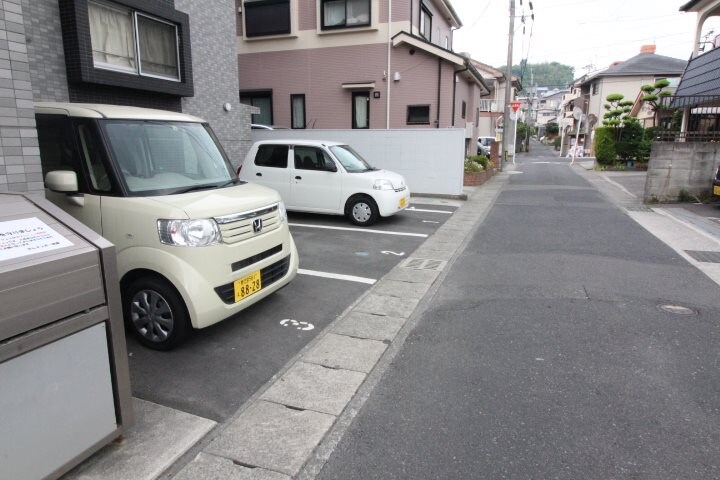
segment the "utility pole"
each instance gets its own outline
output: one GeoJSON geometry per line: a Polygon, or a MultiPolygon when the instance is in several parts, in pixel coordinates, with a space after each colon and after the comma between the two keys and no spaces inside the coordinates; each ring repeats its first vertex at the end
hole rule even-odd
{"type": "Polygon", "coordinates": [[[503,164],[507,159],[508,146],[509,128],[509,124],[510,120],[509,116],[511,96],[512,80],[512,67],[513,45],[514,30],[515,8],[515,0],[510,0],[510,19],[509,24],[506,77],[504,105],[503,118],[502,156],[500,159],[499,171],[503,171],[503,164]]]}

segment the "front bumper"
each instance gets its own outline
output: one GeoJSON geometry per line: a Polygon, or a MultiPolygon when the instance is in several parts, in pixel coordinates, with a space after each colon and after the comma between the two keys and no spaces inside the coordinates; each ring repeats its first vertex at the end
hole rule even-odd
{"type": "Polygon", "coordinates": [[[410,196],[410,190],[406,186],[404,189],[399,191],[395,190],[385,190],[375,191],[373,195],[379,210],[380,216],[385,217],[393,215],[409,206],[410,196]]]}

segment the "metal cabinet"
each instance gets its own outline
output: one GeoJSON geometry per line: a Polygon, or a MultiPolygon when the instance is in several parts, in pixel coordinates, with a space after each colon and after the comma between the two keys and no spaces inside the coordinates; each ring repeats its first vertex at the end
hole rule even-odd
{"type": "Polygon", "coordinates": [[[126,345],[120,308],[119,289],[114,246],[43,198],[16,194],[1,194],[0,199],[0,463],[3,477],[18,480],[55,479],[122,434],[133,422],[126,345]]]}

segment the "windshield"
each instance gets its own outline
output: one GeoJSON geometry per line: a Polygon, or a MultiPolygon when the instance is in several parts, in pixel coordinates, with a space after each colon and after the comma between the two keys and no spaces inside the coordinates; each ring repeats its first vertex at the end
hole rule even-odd
{"type": "Polygon", "coordinates": [[[331,151],[344,168],[349,173],[356,173],[376,170],[377,169],[371,166],[356,152],[348,145],[338,145],[329,147],[331,151]]]}
{"type": "Polygon", "coordinates": [[[109,142],[112,153],[125,184],[131,193],[173,194],[234,184],[236,180],[234,173],[209,131],[204,125],[196,123],[126,120],[109,120],[101,123],[109,142]]]}

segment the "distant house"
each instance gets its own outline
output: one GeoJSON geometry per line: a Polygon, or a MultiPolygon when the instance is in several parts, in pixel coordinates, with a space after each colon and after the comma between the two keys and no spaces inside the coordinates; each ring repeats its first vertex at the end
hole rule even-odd
{"type": "Polygon", "coordinates": [[[239,13],[237,21],[240,101],[260,108],[252,122],[298,129],[311,128],[336,129],[461,128],[466,129],[466,146],[474,145],[479,134],[477,126],[481,96],[490,94],[482,76],[468,59],[452,50],[453,30],[463,26],[449,0],[414,0],[392,4],[387,0],[235,0],[239,13]]]}
{"type": "MultiPolygon", "coordinates": [[[[656,45],[643,45],[639,54],[627,60],[615,62],[606,69],[601,71],[585,75],[572,83],[569,93],[564,96],[564,111],[563,126],[571,125],[568,130],[575,131],[580,127],[581,133],[590,132],[597,125],[601,125],[603,117],[606,112],[604,106],[607,102],[607,96],[611,94],[622,94],[626,100],[637,102],[643,85],[653,84],[660,79],[668,79],[672,85],[676,85],[685,69],[688,61],[656,54],[656,45]],[[578,121],[573,118],[573,111],[578,107],[586,114],[581,127],[578,121]]],[[[636,114],[640,112],[638,107],[636,114]]]]}
{"type": "MultiPolygon", "coordinates": [[[[480,136],[496,136],[496,129],[501,126],[504,109],[505,91],[507,83],[505,72],[473,59],[473,64],[483,77],[490,91],[489,95],[480,100],[479,126],[480,136]]],[[[510,96],[511,100],[515,100],[518,92],[523,89],[521,83],[517,77],[513,75],[510,87],[511,91],[510,96]]]]}
{"type": "Polygon", "coordinates": [[[564,95],[568,93],[570,89],[555,89],[541,94],[535,99],[534,106],[534,120],[538,130],[537,135],[540,137],[545,135],[545,128],[548,123],[556,123],[560,126],[561,112],[564,95]]]}

